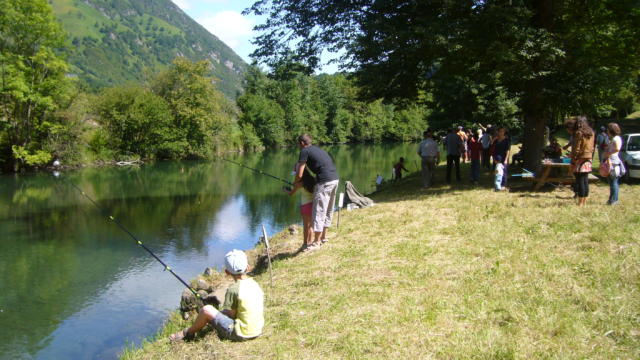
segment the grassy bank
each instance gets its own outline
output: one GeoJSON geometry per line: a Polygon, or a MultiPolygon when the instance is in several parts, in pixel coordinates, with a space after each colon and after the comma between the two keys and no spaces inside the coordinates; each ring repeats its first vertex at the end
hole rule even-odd
{"type": "Polygon", "coordinates": [[[125,352],[123,359],[321,359],[386,359],[390,358],[485,359],[539,358],[582,359],[640,358],[640,185],[621,186],[621,205],[614,207],[605,206],[609,187],[603,183],[592,186],[591,202],[584,209],[573,206],[572,193],[565,188],[536,193],[515,189],[526,184],[512,183],[515,191],[495,193],[490,188],[488,175],[484,174],[481,186],[437,184],[432,190],[420,191],[417,177],[410,176],[394,187],[377,194],[375,207],[342,213],[339,233],[333,232],[330,242],[319,250],[308,254],[294,254],[300,242],[299,236],[280,235],[277,241],[278,260],[274,263],[274,286],[270,288],[268,271],[258,271],[256,278],[266,293],[266,324],[263,337],[244,343],[221,342],[212,331],[189,343],[171,344],[165,339],[168,334],[188,325],[177,316],[172,317],[155,341],[125,352]]]}

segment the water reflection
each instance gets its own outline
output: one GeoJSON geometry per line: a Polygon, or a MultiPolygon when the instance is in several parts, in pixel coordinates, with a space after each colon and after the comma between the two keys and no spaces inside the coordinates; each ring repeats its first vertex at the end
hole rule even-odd
{"type": "MultiPolygon", "coordinates": [[[[0,302],[0,327],[6,329],[0,347],[0,358],[114,358],[127,340],[136,343],[155,332],[170,311],[177,306],[182,287],[150,257],[65,181],[70,181],[79,186],[110,214],[117,218],[184,278],[192,278],[209,266],[220,267],[225,252],[233,248],[249,249],[254,246],[264,224],[271,234],[298,220],[297,197],[289,197],[281,191],[282,183],[223,161],[207,162],[169,162],[128,168],[95,168],[63,173],[64,181],[47,174],[16,176],[0,176],[0,302]]],[[[340,146],[327,148],[338,166],[341,178],[353,181],[363,192],[372,191],[376,173],[388,174],[397,157],[415,154],[415,144],[404,145],[340,146]]],[[[288,178],[298,155],[297,148],[240,156],[234,159],[279,177],[288,178]]]]}

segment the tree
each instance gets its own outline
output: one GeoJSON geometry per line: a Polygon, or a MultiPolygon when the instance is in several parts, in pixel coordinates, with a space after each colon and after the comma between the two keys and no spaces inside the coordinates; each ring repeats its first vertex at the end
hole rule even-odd
{"type": "Polygon", "coordinates": [[[263,144],[269,146],[280,146],[285,145],[286,140],[285,127],[285,113],[278,103],[262,95],[250,94],[245,94],[238,99],[238,104],[243,110],[243,114],[242,119],[245,123],[250,125],[249,129],[252,129],[261,136],[263,144]]]}
{"type": "Polygon", "coordinates": [[[0,0],[0,87],[0,161],[6,167],[17,167],[18,163],[35,166],[50,161],[53,155],[42,148],[47,132],[48,126],[42,126],[69,94],[70,82],[65,76],[69,66],[57,52],[65,46],[65,37],[59,25],[55,20],[46,0],[0,0]]]}
{"type": "Polygon", "coordinates": [[[218,137],[230,127],[235,126],[235,110],[222,93],[215,88],[213,79],[207,77],[211,64],[207,61],[193,62],[181,57],[174,59],[172,66],[153,81],[152,91],[167,102],[175,123],[175,129],[186,145],[185,153],[189,156],[199,158],[209,156],[214,150],[215,145],[225,142],[218,137]]]}
{"type": "Polygon", "coordinates": [[[365,96],[371,99],[382,97],[389,99],[417,98],[422,92],[429,92],[439,80],[458,76],[483,85],[486,74],[491,74],[504,91],[503,97],[516,99],[524,125],[525,167],[536,168],[539,162],[545,125],[557,112],[594,114],[602,105],[613,101],[620,88],[640,66],[640,7],[637,0],[604,0],[600,1],[568,0],[394,0],[384,1],[364,0],[344,2],[278,0],[260,0],[244,12],[267,15],[267,21],[256,28],[263,33],[255,39],[259,47],[252,56],[268,64],[277,63],[278,59],[295,54],[294,60],[317,67],[322,50],[345,51],[341,60],[345,67],[353,69],[365,96]]]}
{"type": "Polygon", "coordinates": [[[116,150],[121,154],[126,156],[137,155],[144,158],[154,157],[165,158],[177,158],[183,155],[187,144],[180,140],[179,130],[174,127],[169,107],[163,99],[144,88],[132,86],[123,86],[107,89],[103,92],[96,107],[96,111],[111,140],[110,148],[116,150]]]}

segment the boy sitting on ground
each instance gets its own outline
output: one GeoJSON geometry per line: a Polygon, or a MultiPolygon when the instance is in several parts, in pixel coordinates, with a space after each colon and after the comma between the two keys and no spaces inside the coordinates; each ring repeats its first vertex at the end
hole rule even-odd
{"type": "Polygon", "coordinates": [[[232,250],[225,255],[225,273],[233,277],[234,283],[227,289],[222,311],[218,311],[214,306],[206,305],[202,308],[192,326],[169,336],[170,341],[179,341],[193,339],[196,333],[209,323],[215,328],[220,338],[235,341],[243,341],[255,338],[261,334],[264,323],[263,310],[264,295],[259,285],[246,274],[248,263],[246,255],[242,250],[232,250]]]}

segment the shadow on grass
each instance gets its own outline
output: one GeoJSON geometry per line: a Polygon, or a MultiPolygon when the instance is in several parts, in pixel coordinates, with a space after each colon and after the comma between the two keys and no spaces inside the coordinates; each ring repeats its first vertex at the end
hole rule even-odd
{"type": "MultiPolygon", "coordinates": [[[[481,189],[488,190],[493,190],[493,175],[485,169],[481,169],[479,184],[471,184],[469,180],[470,176],[470,163],[461,164],[462,181],[445,182],[446,174],[446,167],[442,165],[437,167],[434,177],[434,185],[427,189],[422,189],[421,184],[420,174],[416,172],[410,174],[401,180],[388,182],[379,190],[366,196],[371,197],[375,202],[384,203],[422,198],[426,196],[437,196],[481,189]]],[[[510,176],[508,182],[509,193],[515,193],[524,198],[539,198],[551,195],[558,199],[564,200],[573,199],[572,185],[559,183],[547,183],[541,189],[533,191],[534,184],[530,181],[524,180],[520,177],[514,176],[523,172],[522,168],[513,165],[510,169],[510,176]]],[[[601,179],[591,184],[606,184],[606,179],[601,179]]],[[[636,180],[628,183],[632,185],[640,183],[636,180]]]]}
{"type": "MultiPolygon", "coordinates": [[[[264,273],[268,271],[269,264],[268,259],[266,255],[262,254],[263,255],[259,255],[258,259],[256,260],[256,264],[253,269],[250,273],[251,276],[256,276],[264,273]]],[[[297,251],[291,252],[285,252],[277,253],[271,256],[271,262],[273,263],[278,261],[292,258],[302,253],[302,249],[298,249],[297,251]]]]}
{"type": "MultiPolygon", "coordinates": [[[[460,165],[461,181],[452,180],[451,182],[446,182],[446,167],[442,165],[437,167],[434,176],[434,184],[427,189],[423,189],[421,185],[421,178],[418,172],[411,173],[401,180],[388,182],[380,189],[365,196],[373,198],[377,202],[381,203],[397,201],[426,196],[438,196],[446,194],[483,189],[492,191],[494,178],[492,172],[488,171],[484,168],[481,169],[479,182],[475,184],[471,183],[470,178],[470,163],[463,163],[460,165]]],[[[532,187],[532,183],[523,181],[518,177],[509,178],[508,187],[519,192],[531,191],[532,187]]],[[[521,168],[514,166],[511,171],[512,174],[517,174],[521,172],[521,168]]]]}

